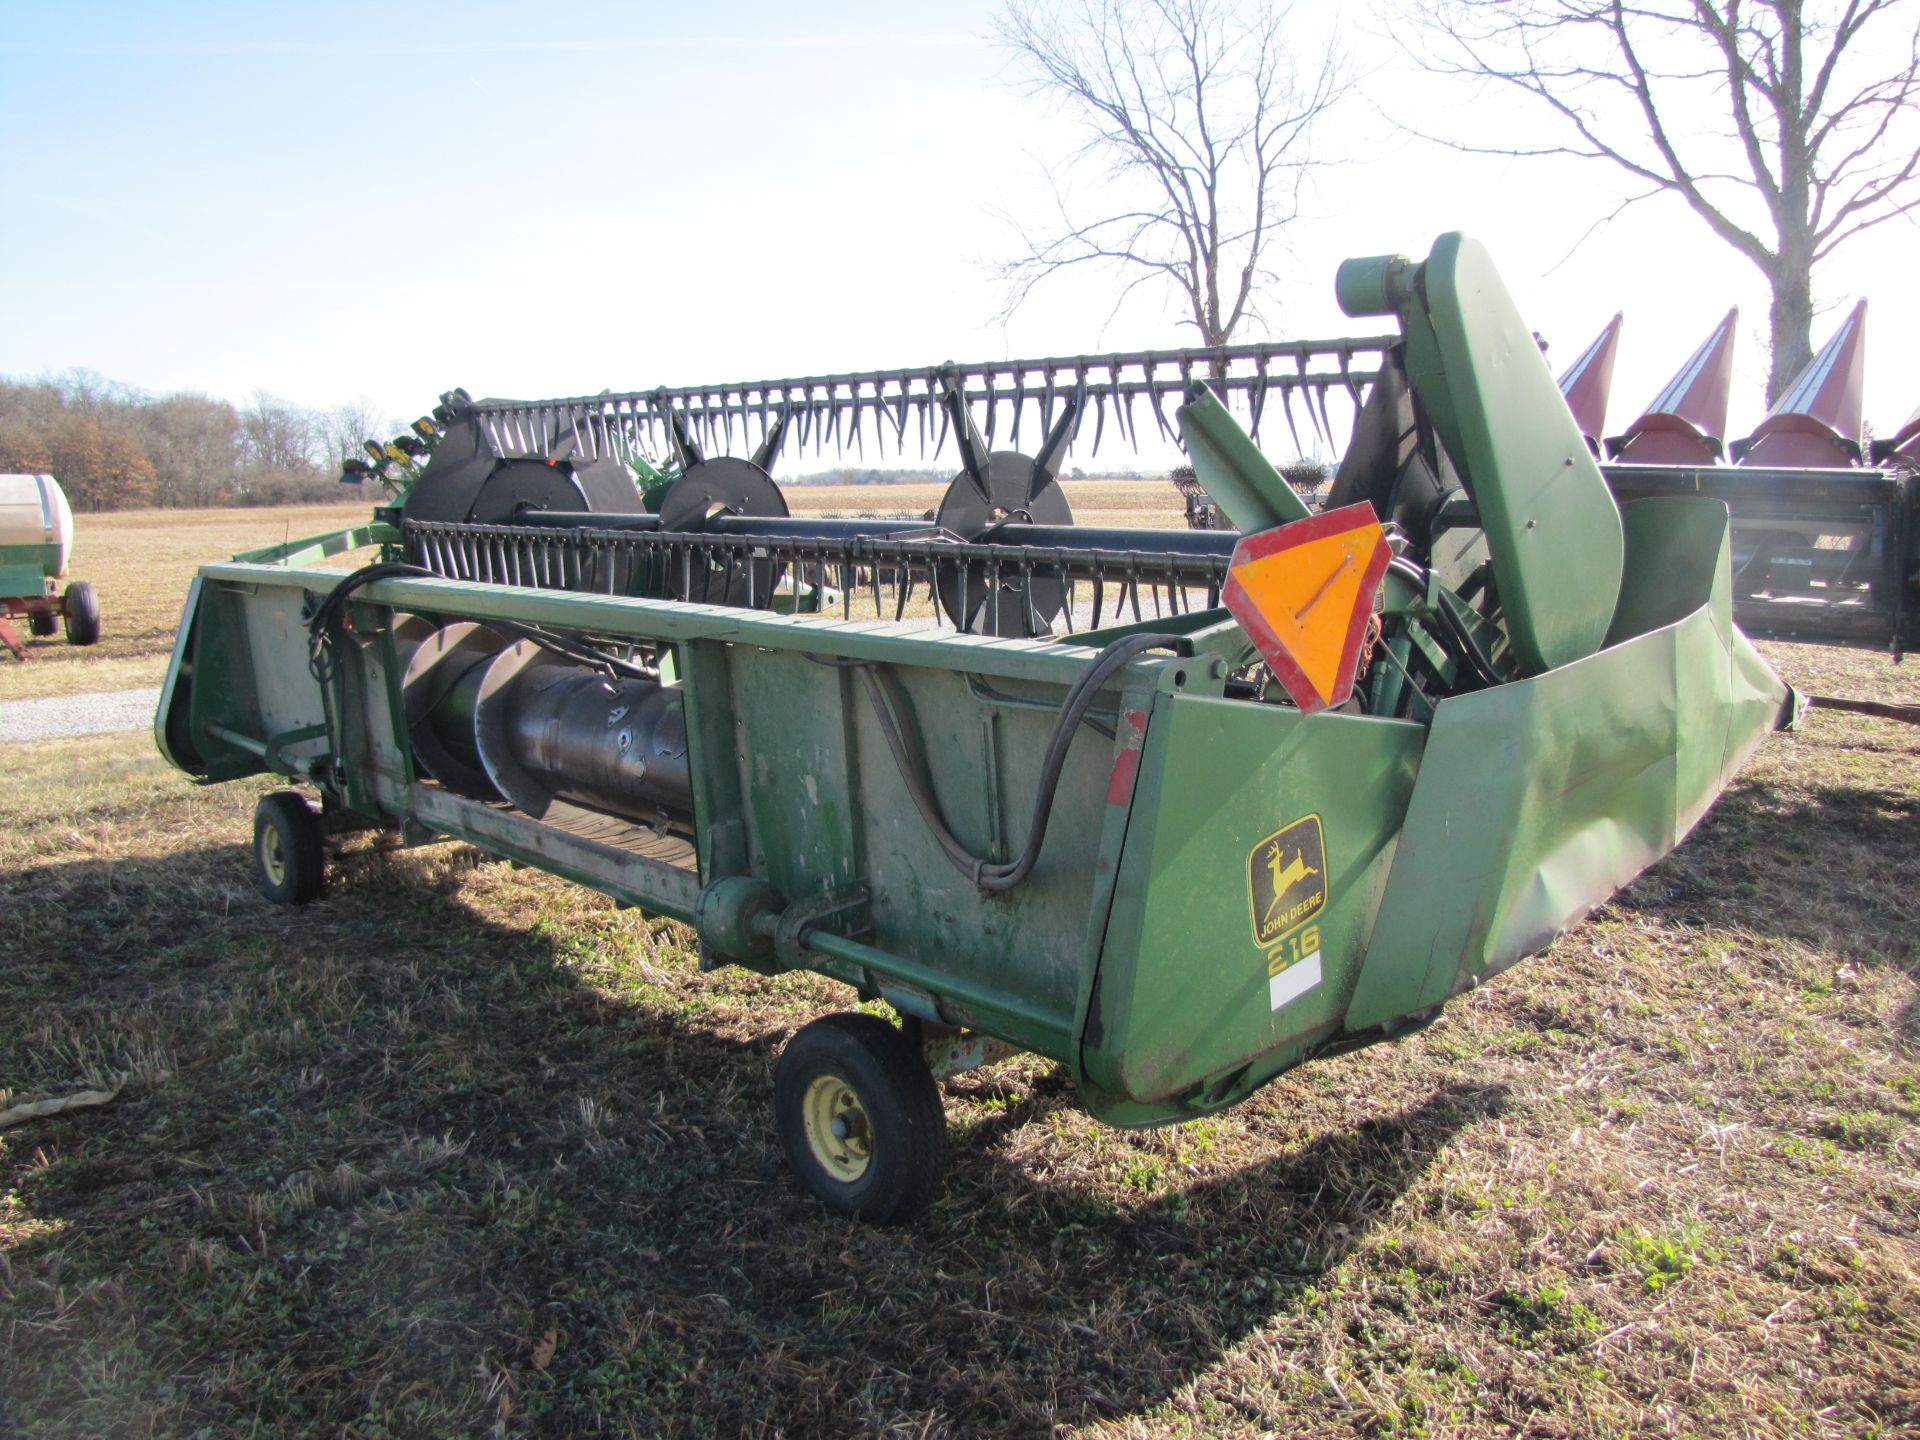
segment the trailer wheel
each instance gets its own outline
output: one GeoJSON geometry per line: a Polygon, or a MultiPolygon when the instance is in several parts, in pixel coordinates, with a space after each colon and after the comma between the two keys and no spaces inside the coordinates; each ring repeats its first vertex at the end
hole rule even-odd
{"type": "Polygon", "coordinates": [[[58,627],[58,619],[52,610],[37,610],[29,613],[29,623],[30,633],[34,636],[43,638],[53,635],[58,627]]]}
{"type": "Polygon", "coordinates": [[[814,1196],[837,1213],[879,1223],[908,1220],[925,1208],[938,1191],[945,1160],[946,1118],[938,1087],[918,1048],[901,1030],[869,1014],[843,1013],[825,1017],[804,1027],[786,1046],[776,1070],[774,1094],[775,1126],[791,1167],[814,1196]]]}
{"type": "Polygon", "coordinates": [[[265,796],[257,803],[254,830],[254,854],[257,884],[264,897],[277,904],[303,905],[319,897],[323,887],[324,855],[318,821],[304,797],[295,791],[278,791],[265,796]]]}
{"type": "Polygon", "coordinates": [[[101,630],[101,620],[98,602],[91,584],[85,581],[77,581],[68,585],[64,597],[66,635],[70,644],[77,646],[91,646],[99,641],[101,630]]]}

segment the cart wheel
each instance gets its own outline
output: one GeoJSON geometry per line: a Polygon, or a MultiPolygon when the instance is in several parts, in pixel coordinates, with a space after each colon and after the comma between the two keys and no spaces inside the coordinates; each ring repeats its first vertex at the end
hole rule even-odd
{"type": "Polygon", "coordinates": [[[93,588],[89,582],[77,581],[68,585],[64,595],[66,635],[69,643],[76,646],[91,646],[99,641],[101,630],[100,610],[93,588]]]}
{"type": "Polygon", "coordinates": [[[53,635],[58,627],[58,619],[51,610],[31,612],[29,616],[30,633],[37,637],[47,637],[53,635]]]}
{"type": "Polygon", "coordinates": [[[786,1046],[776,1070],[774,1096],[776,1128],[790,1164],[814,1196],[836,1212],[879,1223],[907,1220],[925,1208],[938,1191],[945,1158],[946,1120],[939,1090],[917,1046],[899,1029],[869,1014],[844,1013],[827,1016],[804,1027],[786,1046]]]}
{"type": "Polygon", "coordinates": [[[266,899],[278,904],[302,905],[319,897],[323,886],[324,856],[318,822],[304,797],[295,791],[280,791],[262,797],[255,810],[254,851],[257,885],[266,899]]]}

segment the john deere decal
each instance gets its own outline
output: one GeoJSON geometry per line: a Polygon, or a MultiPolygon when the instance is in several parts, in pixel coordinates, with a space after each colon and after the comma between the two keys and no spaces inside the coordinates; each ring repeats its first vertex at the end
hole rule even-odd
{"type": "Polygon", "coordinates": [[[1326,899],[1325,852],[1320,816],[1310,815],[1292,823],[1261,841],[1250,853],[1248,864],[1248,884],[1252,930],[1255,943],[1264,950],[1322,909],[1326,899]]]}

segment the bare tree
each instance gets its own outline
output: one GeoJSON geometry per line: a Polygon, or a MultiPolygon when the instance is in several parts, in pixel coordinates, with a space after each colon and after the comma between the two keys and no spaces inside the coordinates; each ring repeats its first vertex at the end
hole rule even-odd
{"type": "Polygon", "coordinates": [[[1223,0],[1079,0],[1063,9],[1015,0],[996,22],[998,40],[1012,52],[1028,93],[1053,100],[1082,129],[1081,143],[1049,172],[1055,213],[1051,225],[1021,231],[1022,253],[1001,267],[1012,312],[1040,282],[1069,269],[1104,266],[1133,276],[1115,299],[1116,306],[1139,285],[1160,283],[1175,288],[1204,344],[1225,344],[1256,305],[1269,248],[1280,231],[1299,216],[1303,184],[1316,163],[1311,146],[1315,124],[1349,89],[1344,66],[1331,44],[1300,65],[1287,44],[1290,7],[1223,0]],[[1104,164],[1111,192],[1090,217],[1067,195],[1060,173],[1104,164]]]}
{"type": "Polygon", "coordinates": [[[240,418],[229,403],[200,395],[180,393],[153,400],[128,413],[128,422],[152,461],[156,476],[155,501],[162,506],[206,506],[232,502],[236,488],[241,437],[240,418]]]}
{"type": "Polygon", "coordinates": [[[1620,0],[1416,0],[1430,44],[1418,58],[1430,71],[1507,85],[1531,97],[1559,129],[1537,143],[1473,143],[1454,134],[1423,133],[1461,150],[1524,156],[1574,156],[1608,161],[1643,183],[1621,207],[1660,194],[1676,194],[1724,241],[1760,269],[1771,291],[1769,401],[1776,399],[1810,358],[1814,274],[1819,264],[1859,233],[1920,208],[1920,140],[1914,105],[1920,98],[1920,31],[1905,28],[1916,15],[1912,0],[1654,0],[1630,6],[1620,0]]]}
{"type": "Polygon", "coordinates": [[[337,475],[346,458],[362,456],[364,442],[368,440],[384,440],[401,428],[373,401],[363,396],[353,402],[341,405],[316,417],[325,469],[337,475]]]}
{"type": "Polygon", "coordinates": [[[302,473],[315,469],[315,453],[319,446],[314,415],[297,404],[277,397],[262,389],[255,390],[252,404],[238,416],[247,457],[257,466],[271,470],[302,473]]]}

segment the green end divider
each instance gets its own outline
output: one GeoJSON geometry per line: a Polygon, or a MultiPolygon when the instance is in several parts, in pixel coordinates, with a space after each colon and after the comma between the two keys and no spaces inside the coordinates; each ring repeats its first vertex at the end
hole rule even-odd
{"type": "Polygon", "coordinates": [[[1187,392],[1186,403],[1177,410],[1177,420],[1198,480],[1236,528],[1244,534],[1253,534],[1311,516],[1312,510],[1263,455],[1206,384],[1196,381],[1187,392]]]}
{"type": "Polygon", "coordinates": [[[235,563],[266,564],[289,566],[302,565],[369,546],[398,544],[401,538],[399,531],[389,524],[377,522],[237,553],[232,558],[235,563]]]}

